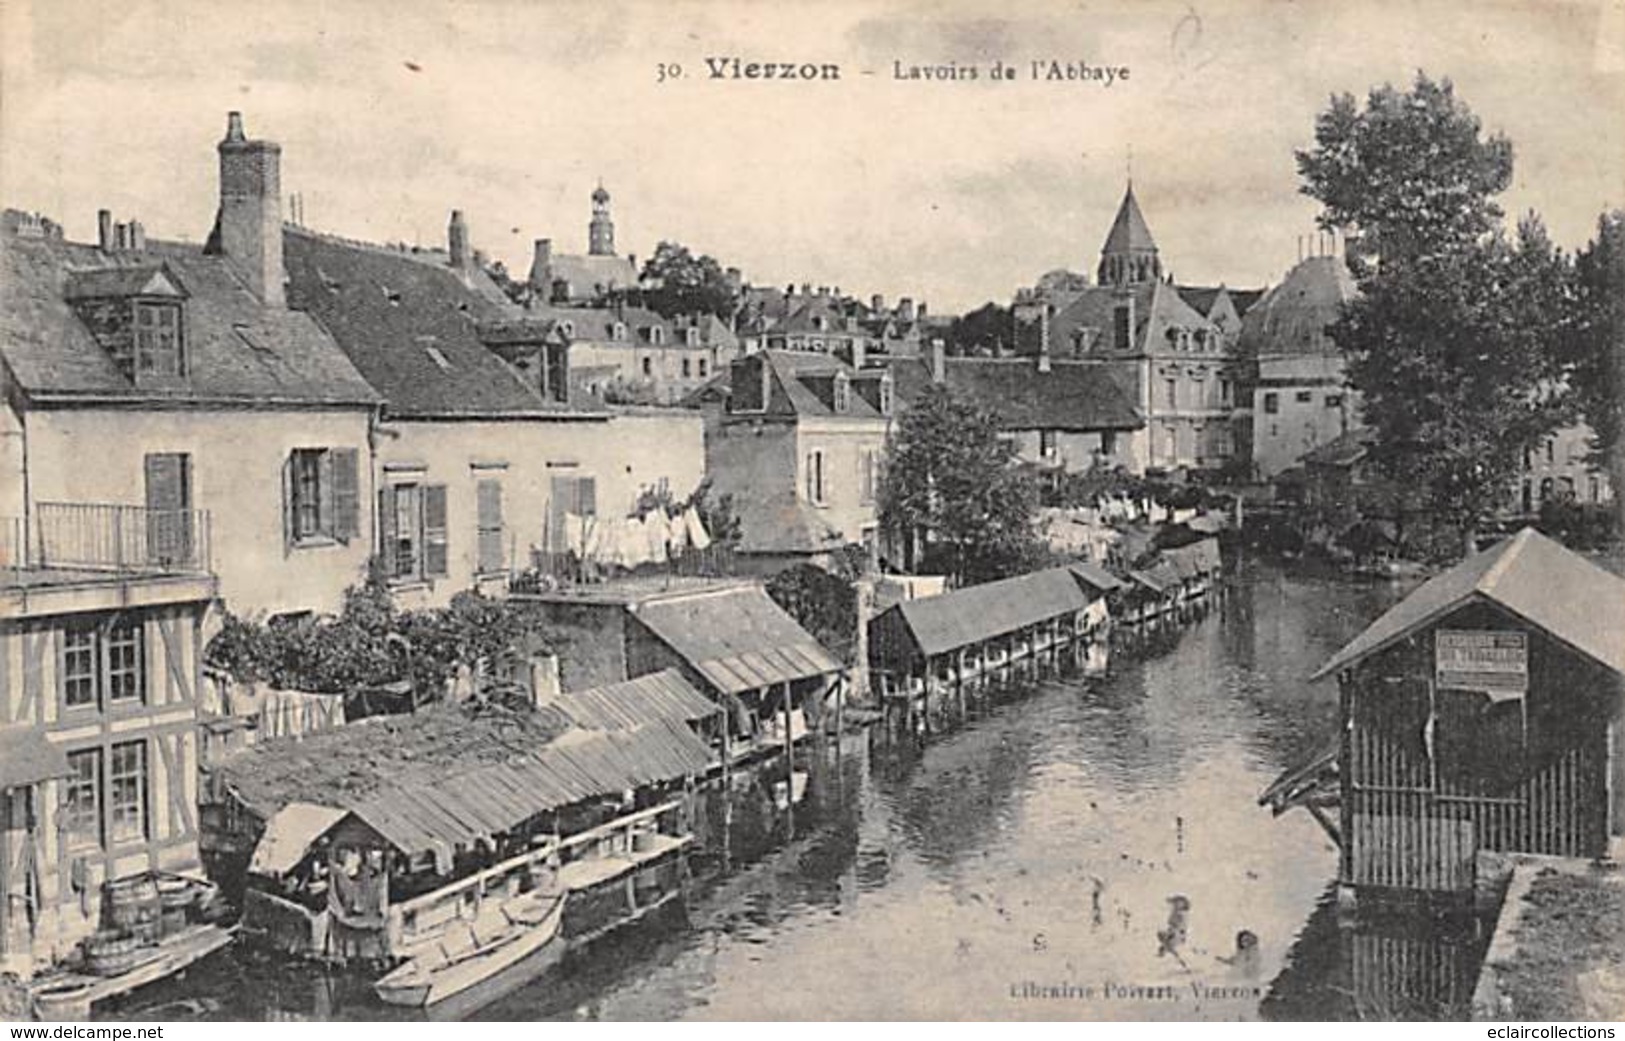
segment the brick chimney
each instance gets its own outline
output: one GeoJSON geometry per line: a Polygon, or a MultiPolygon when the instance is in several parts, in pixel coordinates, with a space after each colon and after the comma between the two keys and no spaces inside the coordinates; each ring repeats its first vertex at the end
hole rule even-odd
{"type": "Polygon", "coordinates": [[[220,198],[216,222],[205,252],[225,256],[234,262],[250,287],[267,307],[285,307],[280,180],[280,144],[247,139],[240,112],[229,112],[226,135],[217,146],[219,156],[220,198]]]}
{"type": "Polygon", "coordinates": [[[907,322],[911,322],[915,321],[916,315],[914,300],[910,297],[903,297],[899,299],[897,309],[897,316],[900,321],[907,322]]]}
{"type": "Polygon", "coordinates": [[[1050,343],[1051,331],[1051,317],[1054,309],[1052,305],[1047,305],[1041,308],[1039,326],[1039,339],[1037,359],[1037,371],[1042,374],[1051,372],[1052,364],[1050,343]]]}
{"type": "Polygon", "coordinates": [[[931,379],[933,383],[940,384],[945,383],[946,361],[946,349],[945,342],[939,338],[933,338],[930,344],[931,379]]]}
{"type": "Polygon", "coordinates": [[[448,224],[448,246],[449,262],[452,267],[460,271],[468,271],[472,262],[468,229],[463,212],[459,209],[453,209],[448,224]]]}
{"type": "Polygon", "coordinates": [[[144,226],[142,222],[133,219],[129,224],[130,248],[135,251],[144,251],[146,247],[146,242],[144,226]]]}
{"type": "Polygon", "coordinates": [[[552,246],[550,238],[534,239],[533,254],[533,262],[528,278],[529,284],[534,288],[549,293],[552,280],[551,275],[551,254],[552,246]]]}
{"type": "Polygon", "coordinates": [[[111,252],[115,249],[114,234],[114,225],[111,211],[107,209],[99,209],[97,213],[98,235],[98,246],[104,252],[111,252]]]}
{"type": "Polygon", "coordinates": [[[870,307],[871,311],[878,315],[885,312],[884,295],[876,293],[871,296],[870,307]]]}

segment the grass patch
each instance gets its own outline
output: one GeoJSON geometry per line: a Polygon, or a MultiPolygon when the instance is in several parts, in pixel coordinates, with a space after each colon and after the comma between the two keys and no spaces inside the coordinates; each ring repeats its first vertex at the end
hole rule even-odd
{"type": "Polygon", "coordinates": [[[1581,1016],[1584,1004],[1576,982],[1580,975],[1606,965],[1625,966],[1625,886],[1600,875],[1568,875],[1545,869],[1538,875],[1526,896],[1523,916],[1517,932],[1518,946],[1513,960],[1500,971],[1501,986],[1520,1019],[1571,1020],[1581,1016]]]}

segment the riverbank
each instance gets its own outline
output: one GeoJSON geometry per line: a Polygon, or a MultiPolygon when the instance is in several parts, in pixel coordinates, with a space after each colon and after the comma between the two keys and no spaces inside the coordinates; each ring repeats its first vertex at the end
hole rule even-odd
{"type": "Polygon", "coordinates": [[[1613,1021],[1625,1019],[1625,871],[1618,863],[1556,857],[1520,856],[1516,860],[1504,904],[1473,995],[1473,1018],[1490,1021],[1613,1021]]]}

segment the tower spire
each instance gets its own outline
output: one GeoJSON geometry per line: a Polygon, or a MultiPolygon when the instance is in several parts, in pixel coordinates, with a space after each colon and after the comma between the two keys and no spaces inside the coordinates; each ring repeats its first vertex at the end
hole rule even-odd
{"type": "Polygon", "coordinates": [[[1101,251],[1101,258],[1097,271],[1097,282],[1107,286],[1124,286],[1157,282],[1162,277],[1162,270],[1156,244],[1137,201],[1130,178],[1112,226],[1101,251]]]}

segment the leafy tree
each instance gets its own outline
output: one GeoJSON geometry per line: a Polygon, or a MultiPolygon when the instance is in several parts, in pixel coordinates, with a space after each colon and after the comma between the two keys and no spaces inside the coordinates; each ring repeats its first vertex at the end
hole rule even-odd
{"type": "Polygon", "coordinates": [[[1479,121],[1449,84],[1419,75],[1408,93],[1386,86],[1372,91],[1362,112],[1350,96],[1335,97],[1317,122],[1316,148],[1297,153],[1304,193],[1322,202],[1321,225],[1345,230],[1350,236],[1350,265],[1362,291],[1330,333],[1349,360],[1350,382],[1363,393],[1364,419],[1376,435],[1367,460],[1377,473],[1425,495],[1437,521],[1454,529],[1469,548],[1481,523],[1503,503],[1525,447],[1535,444],[1564,422],[1569,414],[1560,388],[1569,267],[1533,214],[1521,221],[1515,238],[1506,235],[1494,196],[1510,183],[1512,146],[1501,136],[1483,137],[1479,121]]]}
{"type": "Polygon", "coordinates": [[[955,397],[947,387],[933,384],[899,418],[897,431],[889,445],[880,497],[882,522],[890,532],[923,546],[922,569],[949,575],[962,584],[984,581],[1027,570],[1044,552],[1034,527],[1039,495],[1035,480],[1014,466],[1015,449],[1001,436],[995,415],[955,397]]]}
{"type": "Polygon", "coordinates": [[[725,318],[732,315],[736,304],[735,293],[721,264],[709,255],[695,255],[686,247],[676,242],[662,241],[644,266],[641,276],[646,287],[643,295],[645,304],[666,318],[703,312],[725,318]]]}
{"type": "Polygon", "coordinates": [[[800,565],[783,570],[766,581],[766,590],[771,599],[788,613],[824,647],[851,665],[857,644],[858,605],[856,586],[847,578],[813,565],[800,565]]]}
{"type": "Polygon", "coordinates": [[[1577,407],[1594,433],[1593,464],[1605,466],[1619,502],[1625,506],[1625,447],[1620,441],[1625,434],[1625,209],[1601,215],[1596,238],[1575,258],[1575,316],[1570,384],[1577,407]]]}
{"type": "Polygon", "coordinates": [[[1011,310],[989,301],[978,309],[954,318],[947,329],[946,345],[950,354],[959,355],[994,354],[1000,347],[1007,348],[1013,345],[1013,331],[1011,310]]]}

